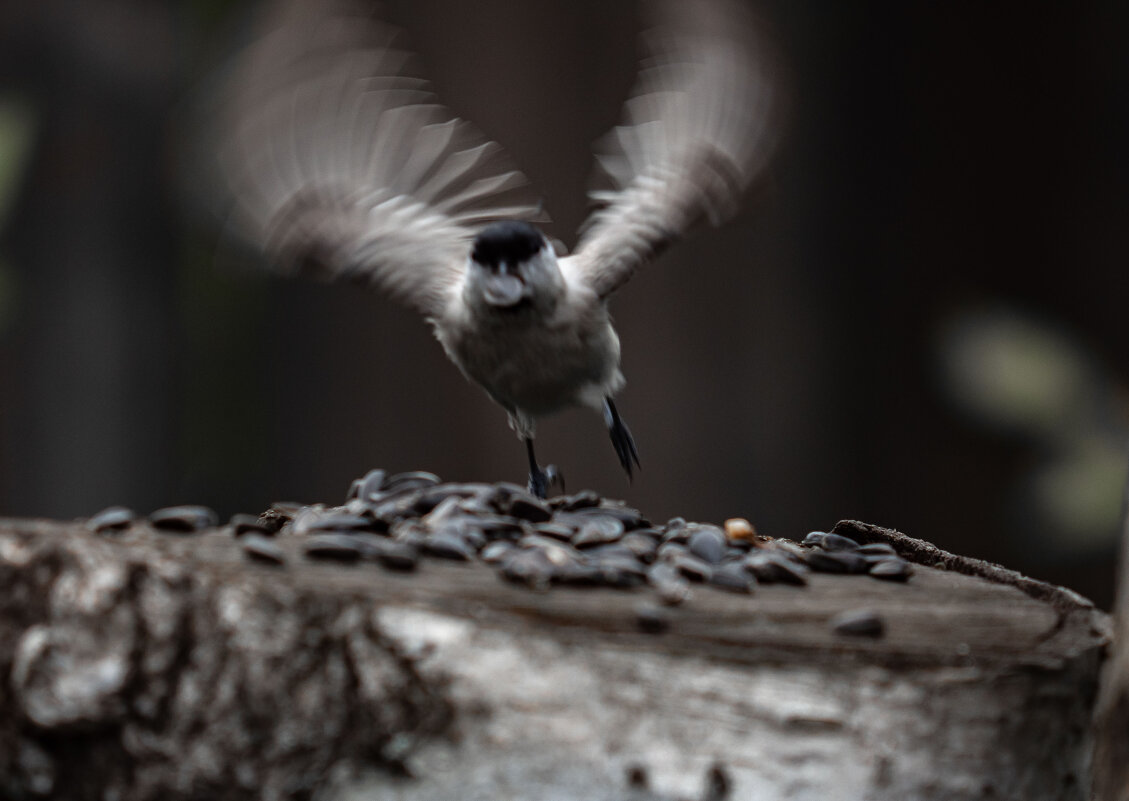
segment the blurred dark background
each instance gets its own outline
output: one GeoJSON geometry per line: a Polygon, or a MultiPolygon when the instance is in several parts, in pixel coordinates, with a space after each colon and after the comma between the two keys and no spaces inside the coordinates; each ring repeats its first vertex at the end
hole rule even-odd
{"type": "MultiPolygon", "coordinates": [[[[618,404],[639,442],[644,469],[632,486],[625,483],[600,418],[581,410],[541,423],[538,453],[562,467],[570,485],[626,498],[656,519],[748,517],[765,533],[796,537],[848,517],[878,523],[1078,589],[1108,606],[1129,434],[1129,225],[1125,146],[1129,138],[1128,4],[1115,0],[1066,4],[881,2],[831,3],[770,0],[759,5],[784,54],[792,118],[772,172],[735,222],[682,243],[614,299],[628,385],[618,404]]],[[[450,365],[415,315],[356,289],[276,279],[225,244],[184,194],[193,93],[238,40],[247,5],[219,0],[41,0],[0,3],[0,515],[79,517],[116,502],[144,511],[180,501],[210,504],[221,512],[258,511],[277,499],[340,502],[351,479],[372,467],[431,470],[450,480],[525,480],[524,454],[500,411],[450,365]]],[[[406,27],[444,101],[504,145],[546,195],[552,233],[571,245],[584,214],[591,142],[615,123],[634,74],[638,20],[634,3],[593,0],[402,0],[388,3],[390,19],[406,27]]]]}

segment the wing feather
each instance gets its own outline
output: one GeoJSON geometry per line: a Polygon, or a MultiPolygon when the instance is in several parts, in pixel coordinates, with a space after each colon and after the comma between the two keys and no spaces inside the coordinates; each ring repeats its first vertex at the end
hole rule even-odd
{"type": "Polygon", "coordinates": [[[597,152],[597,165],[609,187],[591,190],[588,197],[597,206],[584,225],[575,254],[561,265],[604,298],[628,280],[634,271],[702,222],[719,225],[735,213],[741,195],[765,167],[776,137],[777,97],[772,58],[750,12],[740,0],[661,0],[652,4],[659,23],[644,35],[644,54],[636,84],[623,112],[624,122],[605,137],[597,152]]]}
{"type": "Polygon", "coordinates": [[[419,74],[398,30],[373,16],[369,7],[354,0],[281,1],[271,8],[260,35],[239,57],[219,99],[215,136],[221,175],[232,204],[230,219],[234,230],[265,251],[277,267],[374,284],[427,315],[436,315],[461,278],[470,243],[478,227],[500,219],[539,219],[542,207],[523,176],[498,146],[438,103],[419,74]]]}

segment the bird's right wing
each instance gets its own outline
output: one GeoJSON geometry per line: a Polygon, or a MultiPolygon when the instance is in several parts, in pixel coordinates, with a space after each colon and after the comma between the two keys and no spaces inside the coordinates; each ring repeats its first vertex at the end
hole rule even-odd
{"type": "Polygon", "coordinates": [[[221,89],[213,122],[221,176],[231,203],[229,219],[234,230],[264,250],[278,267],[373,283],[427,315],[435,315],[460,280],[476,228],[499,219],[538,219],[541,203],[498,146],[438,104],[412,66],[413,57],[399,44],[400,31],[373,16],[372,5],[352,0],[283,0],[270,9],[263,32],[241,55],[221,89]]]}
{"type": "Polygon", "coordinates": [[[624,110],[624,122],[608,135],[599,149],[598,162],[612,186],[589,193],[597,208],[585,223],[575,254],[561,265],[604,298],[629,279],[635,269],[660,254],[670,244],[704,221],[716,226],[734,214],[741,195],[766,164],[776,138],[779,100],[775,62],[745,0],[650,0],[657,22],[644,36],[645,54],[635,86],[624,110]]]}

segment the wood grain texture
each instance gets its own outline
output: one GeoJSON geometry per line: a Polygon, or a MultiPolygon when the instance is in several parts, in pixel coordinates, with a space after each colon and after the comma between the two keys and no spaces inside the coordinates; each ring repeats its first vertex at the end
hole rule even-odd
{"type": "Polygon", "coordinates": [[[172,536],[138,525],[121,535],[97,536],[72,523],[0,520],[0,575],[7,589],[0,613],[0,655],[3,761],[8,794],[64,791],[67,798],[197,798],[483,799],[964,798],[1084,799],[1089,794],[1090,720],[1109,621],[1075,594],[943,552],[898,533],[848,522],[838,528],[860,538],[888,541],[919,566],[907,585],[861,577],[813,574],[807,588],[765,584],[750,597],[699,586],[684,606],[662,610],[669,628],[657,636],[640,631],[636,606],[651,599],[642,591],[555,588],[538,593],[501,581],[489,567],[425,560],[415,574],[300,560],[298,537],[279,538],[290,562],[281,568],[249,563],[227,532],[172,536]],[[832,616],[849,609],[874,609],[887,623],[880,639],[843,637],[828,628],[832,616]]]}

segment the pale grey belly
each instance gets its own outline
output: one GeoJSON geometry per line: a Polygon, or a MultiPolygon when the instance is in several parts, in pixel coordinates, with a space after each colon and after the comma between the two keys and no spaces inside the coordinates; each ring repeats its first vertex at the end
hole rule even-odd
{"type": "Polygon", "coordinates": [[[618,369],[619,353],[618,341],[610,326],[605,324],[599,330],[589,333],[535,329],[500,330],[486,337],[465,336],[444,346],[469,377],[482,386],[504,408],[533,417],[543,416],[590,399],[596,393],[614,392],[623,381],[618,369]]]}

